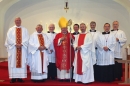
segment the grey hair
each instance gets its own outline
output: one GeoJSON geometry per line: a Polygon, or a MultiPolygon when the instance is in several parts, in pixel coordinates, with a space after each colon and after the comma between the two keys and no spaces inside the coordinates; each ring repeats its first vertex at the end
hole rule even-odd
{"type": "Polygon", "coordinates": [[[96,24],[96,22],[95,21],[91,21],[90,24],[96,24]]]}
{"type": "Polygon", "coordinates": [[[80,26],[83,25],[87,26],[86,25],[85,23],[81,23],[80,26]]]}
{"type": "Polygon", "coordinates": [[[40,24],[36,25],[39,26],[41,26],[42,28],[44,27],[40,24]]]}
{"type": "Polygon", "coordinates": [[[113,23],[116,22],[119,24],[119,22],[117,21],[113,21],[113,23]]]}

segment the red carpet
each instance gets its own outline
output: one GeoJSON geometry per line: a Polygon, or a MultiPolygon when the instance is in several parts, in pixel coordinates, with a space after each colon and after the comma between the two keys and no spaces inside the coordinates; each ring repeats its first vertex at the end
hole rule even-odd
{"type": "Polygon", "coordinates": [[[117,81],[110,83],[106,83],[96,82],[89,84],[84,85],[82,84],[78,84],[74,82],[69,83],[71,82],[60,82],[56,80],[48,80],[42,83],[35,83],[31,82],[30,77],[30,73],[28,70],[28,78],[24,79],[25,82],[24,83],[20,83],[16,82],[18,83],[12,83],[14,84],[10,83],[10,81],[8,75],[8,67],[7,62],[1,62],[0,65],[0,80],[6,80],[4,82],[0,82],[0,86],[25,86],[23,85],[28,86],[26,85],[33,86],[129,86],[127,85],[119,85],[117,81]]]}

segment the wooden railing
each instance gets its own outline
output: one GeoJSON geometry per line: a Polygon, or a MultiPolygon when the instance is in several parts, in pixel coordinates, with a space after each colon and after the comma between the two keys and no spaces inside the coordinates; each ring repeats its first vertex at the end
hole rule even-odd
{"type": "Polygon", "coordinates": [[[126,60],[121,60],[117,59],[114,61],[117,61],[119,63],[124,63],[125,65],[125,81],[122,83],[118,83],[121,84],[130,84],[130,55],[128,55],[128,50],[129,49],[125,48],[126,52],[126,56],[127,56],[126,60]]]}

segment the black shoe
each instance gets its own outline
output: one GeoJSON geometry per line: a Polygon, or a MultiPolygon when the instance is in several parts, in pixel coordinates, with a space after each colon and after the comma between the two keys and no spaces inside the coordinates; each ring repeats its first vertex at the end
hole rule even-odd
{"type": "Polygon", "coordinates": [[[16,81],[16,79],[14,78],[10,80],[10,83],[15,83],[16,81]]]}
{"type": "Polygon", "coordinates": [[[75,83],[82,84],[82,82],[81,82],[77,82],[75,83]]]}
{"type": "Polygon", "coordinates": [[[49,80],[51,78],[49,77],[46,79],[49,80]]]}
{"type": "Polygon", "coordinates": [[[40,82],[45,82],[45,79],[41,79],[43,80],[34,80],[37,82],[42,83],[40,82]]]}
{"type": "Polygon", "coordinates": [[[67,82],[70,82],[70,80],[68,79],[64,80],[67,82]]]}
{"type": "Polygon", "coordinates": [[[38,81],[36,80],[30,80],[35,83],[38,81]]]}
{"type": "Polygon", "coordinates": [[[43,81],[41,80],[37,80],[38,83],[41,83],[43,81]]]}
{"type": "Polygon", "coordinates": [[[45,82],[47,80],[43,79],[42,78],[42,82],[45,82]]]}
{"type": "Polygon", "coordinates": [[[83,83],[83,85],[89,85],[87,83],[83,83]]]}
{"type": "Polygon", "coordinates": [[[38,80],[31,80],[32,82],[37,83],[38,83],[38,80]]]}
{"type": "Polygon", "coordinates": [[[62,82],[65,80],[61,79],[58,81],[62,82]]]}
{"type": "Polygon", "coordinates": [[[17,81],[23,83],[24,81],[20,78],[18,78],[17,81]]]}
{"type": "Polygon", "coordinates": [[[50,79],[54,80],[57,78],[53,77],[50,79]]]}
{"type": "Polygon", "coordinates": [[[118,81],[121,81],[121,78],[118,78],[118,81]]]}
{"type": "Polygon", "coordinates": [[[91,82],[89,83],[83,83],[84,85],[88,85],[93,83],[91,82]]]}
{"type": "Polygon", "coordinates": [[[71,81],[76,81],[73,79],[71,79],[71,81]]]}

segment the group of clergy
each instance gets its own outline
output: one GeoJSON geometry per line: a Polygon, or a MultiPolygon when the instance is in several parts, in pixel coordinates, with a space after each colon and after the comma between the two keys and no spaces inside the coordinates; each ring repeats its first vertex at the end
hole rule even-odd
{"type": "Polygon", "coordinates": [[[55,28],[55,24],[50,24],[48,28],[50,30],[46,33],[42,33],[43,29],[42,25],[38,24],[36,27],[36,31],[29,37],[28,31],[25,27],[21,26],[21,19],[22,18],[19,17],[15,18],[15,26],[12,27],[8,30],[5,45],[7,49],[8,55],[8,62],[9,78],[11,79],[10,83],[19,82],[24,82],[22,78],[27,78],[27,65],[29,66],[31,73],[31,80],[34,82],[43,82],[47,79],[51,79],[53,80],[57,79],[62,82],[64,81],[69,82],[67,81],[73,80],[77,83],[81,83],[85,84],[90,83],[95,81],[106,82],[111,82],[115,80],[116,79],[121,80],[122,74],[122,64],[115,61],[115,59],[122,59],[122,48],[125,43],[126,43],[127,39],[124,32],[123,31],[118,29],[119,25],[119,21],[114,21],[113,24],[113,28],[114,29],[110,30],[110,25],[109,23],[105,23],[103,27],[104,28],[104,32],[100,32],[95,29],[96,27],[96,22],[92,21],[90,24],[91,29],[87,32],[85,23],[81,23],[80,25],[76,24],[74,24],[73,28],[75,32],[73,33],[69,33],[67,28],[68,22],[64,17],[61,17],[59,21],[59,27],[61,28],[61,32],[60,33],[56,33],[54,32],[55,28]],[[79,31],[80,28],[80,33],[79,31]]]}

